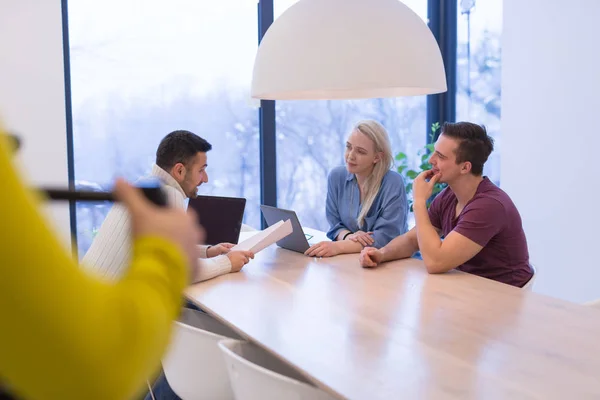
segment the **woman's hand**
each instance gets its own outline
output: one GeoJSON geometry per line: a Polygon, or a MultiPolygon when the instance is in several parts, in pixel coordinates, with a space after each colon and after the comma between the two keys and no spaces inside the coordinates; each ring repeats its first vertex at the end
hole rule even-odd
{"type": "Polygon", "coordinates": [[[330,241],[322,241],[310,247],[304,254],[308,256],[315,257],[331,257],[340,254],[340,250],[339,247],[338,242],[330,241]]]}
{"type": "Polygon", "coordinates": [[[359,243],[364,247],[367,247],[373,245],[375,241],[373,237],[372,236],[373,232],[368,232],[358,231],[354,233],[347,236],[346,236],[345,240],[350,240],[359,243]]]}

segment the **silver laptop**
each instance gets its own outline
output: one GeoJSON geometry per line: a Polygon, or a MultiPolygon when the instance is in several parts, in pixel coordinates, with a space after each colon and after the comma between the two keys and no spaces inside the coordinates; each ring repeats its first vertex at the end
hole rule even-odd
{"type": "Polygon", "coordinates": [[[298,252],[303,253],[313,244],[311,239],[313,239],[312,235],[305,234],[302,228],[295,212],[291,210],[287,210],[265,205],[261,205],[260,207],[265,220],[268,226],[270,226],[280,221],[290,220],[292,225],[293,232],[284,238],[276,242],[279,247],[298,252]]]}

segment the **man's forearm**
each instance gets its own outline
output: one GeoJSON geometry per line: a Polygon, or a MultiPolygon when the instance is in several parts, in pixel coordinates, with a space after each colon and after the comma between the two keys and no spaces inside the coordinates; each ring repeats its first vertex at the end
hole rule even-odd
{"type": "Polygon", "coordinates": [[[439,252],[441,248],[442,242],[438,233],[434,226],[431,223],[425,202],[414,202],[413,207],[415,217],[418,243],[419,248],[424,261],[429,271],[431,266],[435,266],[439,257],[439,252]]]}
{"type": "Polygon", "coordinates": [[[197,263],[192,268],[192,283],[202,282],[227,273],[230,273],[232,269],[231,263],[229,259],[226,255],[221,255],[213,258],[205,259],[197,259],[197,263]]]}
{"type": "Polygon", "coordinates": [[[397,259],[410,258],[418,249],[418,245],[412,231],[411,231],[397,237],[390,242],[385,246],[380,249],[383,255],[383,262],[396,260],[397,259]]]}

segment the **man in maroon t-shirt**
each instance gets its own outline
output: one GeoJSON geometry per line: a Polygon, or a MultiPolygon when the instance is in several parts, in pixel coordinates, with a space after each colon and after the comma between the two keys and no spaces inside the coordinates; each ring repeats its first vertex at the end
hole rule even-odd
{"type": "Polygon", "coordinates": [[[484,164],[493,150],[493,139],[488,136],[484,127],[468,122],[444,123],[442,132],[435,145],[435,149],[430,158],[432,169],[421,173],[413,182],[413,205],[416,227],[405,234],[397,237],[380,250],[368,247],[361,252],[360,259],[362,267],[374,267],[386,261],[410,257],[419,249],[428,273],[441,273],[456,269],[519,287],[525,285],[533,275],[529,262],[528,248],[519,213],[509,196],[486,177],[482,176],[484,164]],[[431,196],[433,187],[438,182],[447,183],[448,187],[435,198],[428,211],[426,204],[427,199],[431,196]]]}

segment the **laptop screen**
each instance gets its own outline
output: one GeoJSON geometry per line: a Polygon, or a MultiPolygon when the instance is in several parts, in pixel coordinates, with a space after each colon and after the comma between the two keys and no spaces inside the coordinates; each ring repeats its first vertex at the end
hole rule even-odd
{"type": "Polygon", "coordinates": [[[198,222],[202,226],[206,233],[206,237],[205,244],[214,245],[225,242],[237,244],[243,219],[246,200],[245,198],[210,196],[201,195],[197,197],[189,200],[188,209],[192,209],[198,214],[198,222]]]}

